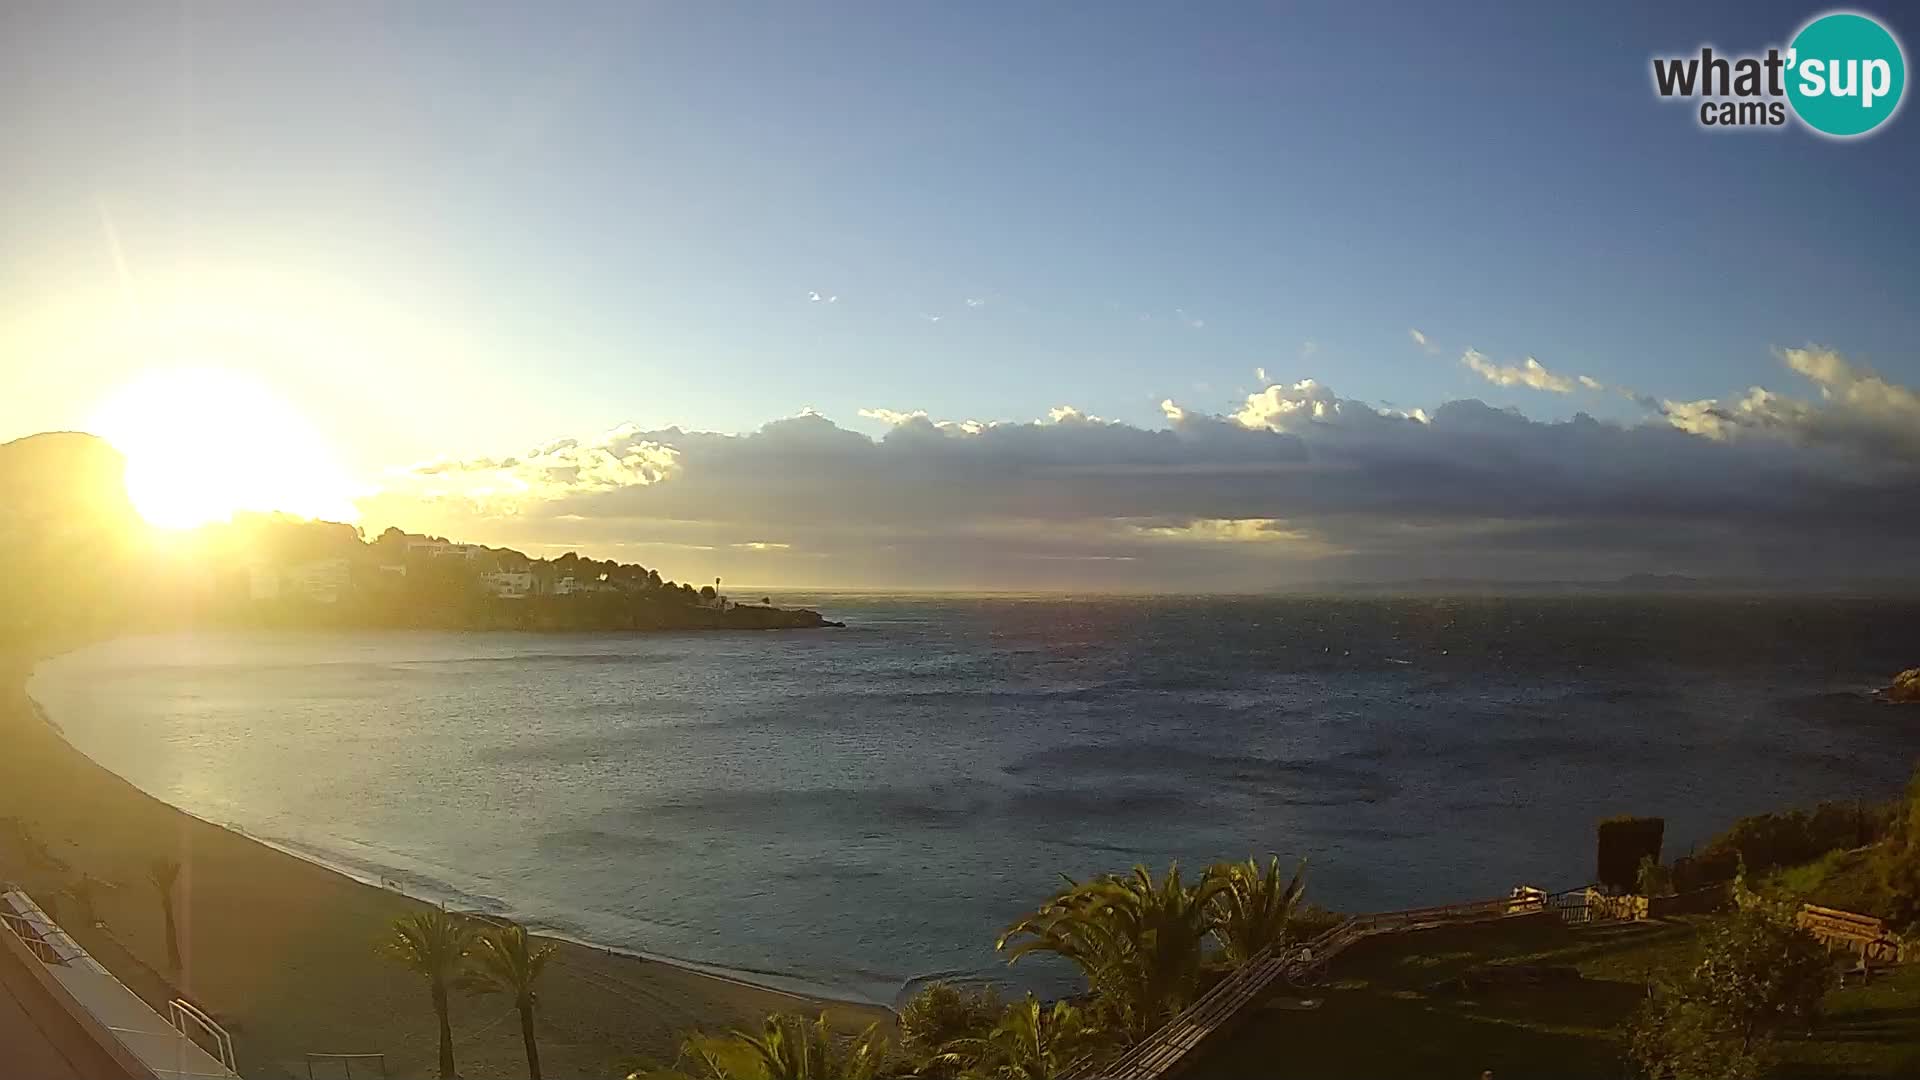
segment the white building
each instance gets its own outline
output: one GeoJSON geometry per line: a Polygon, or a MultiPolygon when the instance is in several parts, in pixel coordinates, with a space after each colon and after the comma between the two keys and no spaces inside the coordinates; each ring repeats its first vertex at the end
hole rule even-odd
{"type": "Polygon", "coordinates": [[[459,544],[433,538],[406,533],[406,553],[410,555],[420,553],[436,558],[444,557],[461,558],[470,560],[478,558],[485,550],[481,545],[459,544]]]}
{"type": "Polygon", "coordinates": [[[534,579],[531,571],[495,571],[482,574],[481,579],[483,584],[494,596],[502,598],[522,598],[528,596],[533,590],[534,579]]]}
{"type": "Polygon", "coordinates": [[[292,564],[282,572],[284,591],[321,603],[335,603],[348,591],[350,583],[349,561],[344,556],[292,564]]]}

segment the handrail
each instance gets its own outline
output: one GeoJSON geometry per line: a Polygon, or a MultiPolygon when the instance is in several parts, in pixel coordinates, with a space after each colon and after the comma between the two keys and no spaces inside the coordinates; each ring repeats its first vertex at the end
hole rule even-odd
{"type": "Polygon", "coordinates": [[[377,1063],[382,1079],[388,1076],[384,1053],[330,1053],[308,1052],[306,1056],[307,1071],[309,1080],[314,1080],[313,1067],[316,1061],[340,1061],[345,1069],[346,1080],[352,1080],[354,1061],[373,1061],[377,1063]]]}
{"type": "Polygon", "coordinates": [[[67,961],[53,946],[42,938],[31,920],[11,912],[0,911],[0,921],[44,964],[55,966],[66,966],[67,961]]]}
{"type": "Polygon", "coordinates": [[[1487,900],[1377,913],[1349,918],[1307,941],[1268,946],[1097,1074],[1117,1080],[1155,1080],[1169,1072],[1208,1035],[1275,980],[1293,983],[1325,967],[1336,954],[1365,937],[1458,919],[1472,921],[1540,913],[1546,910],[1546,894],[1538,890],[1516,891],[1513,895],[1487,900]]]}
{"type": "Polygon", "coordinates": [[[191,1037],[184,1022],[190,1019],[214,1041],[216,1054],[222,1064],[229,1070],[237,1073],[237,1063],[230,1037],[225,1029],[204,1012],[185,999],[175,998],[169,1002],[169,1022],[185,1036],[191,1037]]]}

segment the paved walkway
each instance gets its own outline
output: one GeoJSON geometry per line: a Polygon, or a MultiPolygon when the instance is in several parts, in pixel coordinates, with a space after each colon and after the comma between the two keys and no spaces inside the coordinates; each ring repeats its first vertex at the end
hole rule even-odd
{"type": "Polygon", "coordinates": [[[53,1080],[118,1080],[129,1075],[44,988],[11,952],[0,948],[0,1076],[53,1080]]]}

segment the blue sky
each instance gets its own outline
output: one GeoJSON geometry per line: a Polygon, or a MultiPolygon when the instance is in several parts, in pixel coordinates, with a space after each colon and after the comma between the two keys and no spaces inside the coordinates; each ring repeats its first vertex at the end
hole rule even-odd
{"type": "Polygon", "coordinates": [[[24,5],[0,15],[0,124],[15,135],[0,195],[1,358],[24,392],[0,408],[2,434],[82,424],[96,401],[153,357],[122,346],[63,353],[62,328],[87,319],[88,298],[245,288],[278,329],[222,330],[181,347],[253,370],[299,403],[357,473],[425,457],[509,450],[618,425],[745,432],[809,406],[857,431],[884,432],[860,408],[923,409],[944,419],[1030,420],[1061,404],[1145,428],[1164,425],[1158,402],[1229,413],[1260,383],[1313,377],[1348,398],[1412,409],[1472,397],[1549,421],[1579,412],[1636,424],[1645,412],[1620,395],[1494,386],[1458,363],[1465,348],[1679,401],[1739,396],[1749,385],[1791,386],[1777,349],[1816,343],[1905,386],[1920,382],[1915,119],[1844,145],[1802,131],[1710,133],[1650,90],[1649,56],[1779,45],[1820,6],[1746,4],[1576,8],[1563,5],[579,5],[553,12],[512,5],[24,5]],[[359,401],[367,384],[397,386],[405,403],[359,401]]]}

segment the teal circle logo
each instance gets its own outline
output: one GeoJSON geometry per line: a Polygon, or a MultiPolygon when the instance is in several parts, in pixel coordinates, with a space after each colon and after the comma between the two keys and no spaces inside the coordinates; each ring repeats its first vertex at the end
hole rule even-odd
{"type": "Polygon", "coordinates": [[[1867,134],[1893,116],[1902,101],[1905,79],[1904,55],[1896,38],[1876,20],[1860,14],[1841,12],[1819,17],[1805,26],[1791,42],[1788,53],[1787,95],[1797,116],[1812,129],[1829,136],[1843,138],[1867,134]]]}

